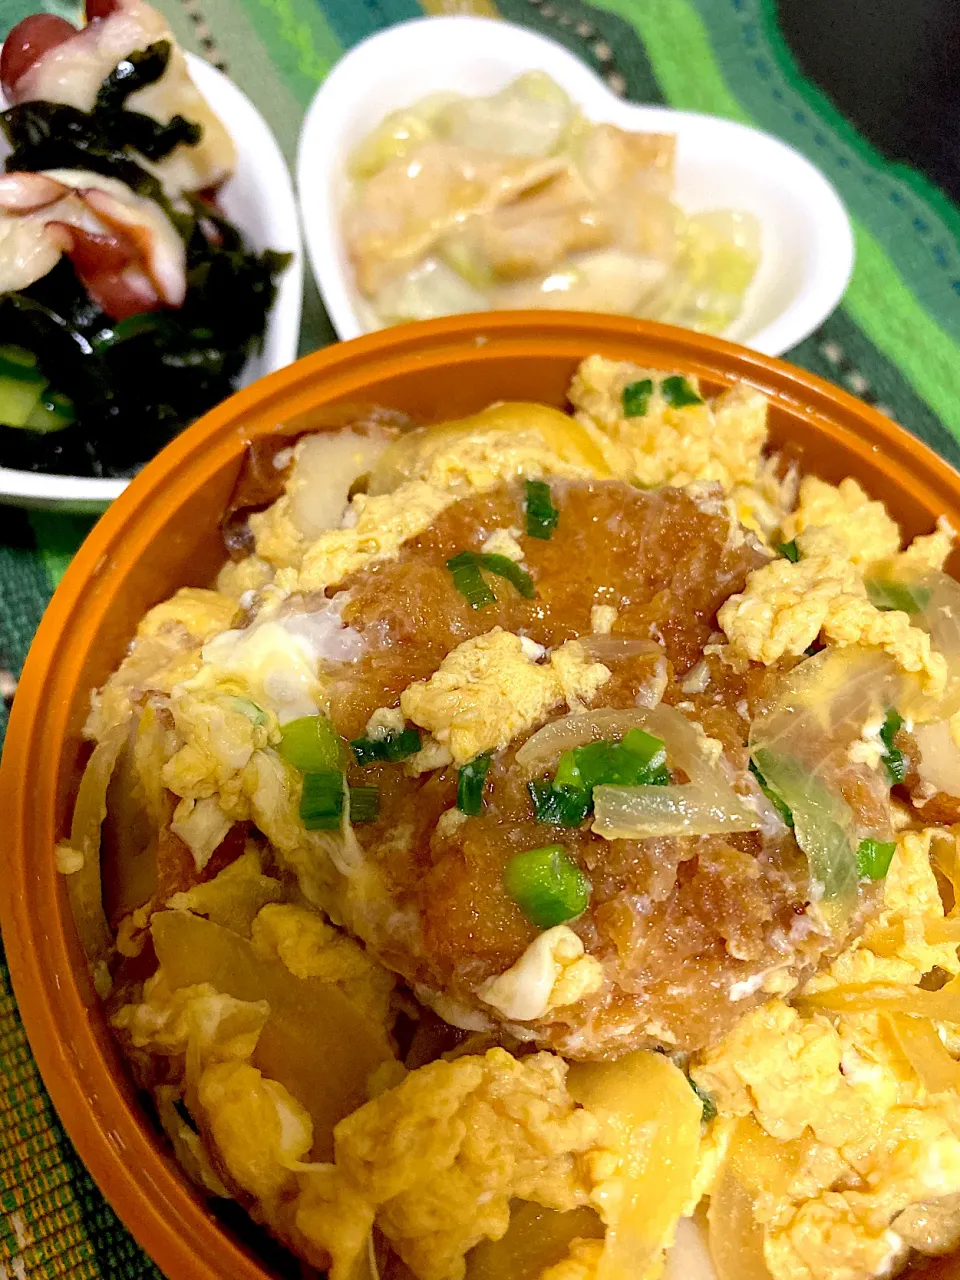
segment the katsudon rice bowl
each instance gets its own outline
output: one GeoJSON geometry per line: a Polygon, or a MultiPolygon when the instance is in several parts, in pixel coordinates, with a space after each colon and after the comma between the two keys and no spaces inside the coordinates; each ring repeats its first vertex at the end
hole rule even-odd
{"type": "Polygon", "coordinates": [[[358,412],[333,430],[257,438],[223,519],[224,564],[208,587],[186,587],[146,612],[121,663],[92,695],[84,735],[92,747],[57,857],[97,992],[135,1080],[184,1172],[206,1197],[233,1200],[310,1269],[336,1280],[861,1280],[903,1273],[960,1243],[960,588],[944,569],[956,537],[945,519],[909,540],[883,504],[851,477],[830,484],[768,438],[766,398],[744,381],[713,394],[692,375],[588,356],[574,372],[567,411],[534,402],[496,402],[472,416],[425,427],[387,408],[358,412]]]}

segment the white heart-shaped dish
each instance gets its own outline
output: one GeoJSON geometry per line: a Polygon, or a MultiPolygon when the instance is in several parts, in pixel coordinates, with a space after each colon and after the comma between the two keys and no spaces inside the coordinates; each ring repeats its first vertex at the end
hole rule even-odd
{"type": "MultiPolygon", "coordinates": [[[[259,251],[269,248],[292,253],[294,258],[281,277],[275,301],[268,317],[262,352],[251,357],[243,374],[242,386],[297,359],[302,300],[303,257],[296,202],[288,168],[271,129],[249,98],[224,74],[203,59],[188,53],[187,59],[194,82],[230,132],[237,149],[237,169],[221,192],[223,213],[242,231],[249,246],[259,251]]],[[[123,491],[129,481],[36,473],[0,467],[0,503],[36,508],[51,508],[74,512],[101,511],[123,491]]],[[[6,105],[0,97],[0,109],[6,105]]]]}
{"type": "Polygon", "coordinates": [[[470,95],[494,93],[526,70],[541,69],[559,83],[589,118],[629,129],[671,133],[677,136],[677,200],[689,213],[718,207],[750,211],[763,228],[762,260],[740,316],[724,336],[769,355],[779,355],[813,331],[840,301],[852,273],[854,250],[850,221],[835,190],[819,171],[795,150],[769,135],[725,119],[625,102],[567,49],[531,31],[501,21],[464,16],[419,19],[392,27],[365,40],[342,58],[319,89],[305,117],[298,152],[298,190],[308,256],[330,318],[342,340],[364,333],[352,273],[340,228],[340,213],[347,190],[346,163],[352,148],[390,112],[437,91],[457,91],[470,95]]]}

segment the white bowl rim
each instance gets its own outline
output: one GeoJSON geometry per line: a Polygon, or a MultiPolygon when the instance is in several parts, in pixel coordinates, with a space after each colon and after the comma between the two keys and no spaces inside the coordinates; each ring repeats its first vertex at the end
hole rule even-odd
{"type": "MultiPolygon", "coordinates": [[[[529,52],[548,62],[549,70],[578,103],[586,104],[590,119],[606,118],[592,104],[608,103],[614,117],[631,115],[643,128],[673,131],[682,126],[725,135],[760,157],[776,158],[794,177],[790,188],[816,215],[810,219],[817,236],[815,265],[802,290],[780,313],[742,343],[766,355],[781,355],[813,332],[840,302],[853,273],[855,248],[851,223],[840,197],[828,179],[799,151],[769,133],[726,118],[627,101],[614,93],[594,71],[561,44],[533,30],[500,20],[469,15],[445,15],[416,18],[372,34],[344,55],[321,84],[305,114],[298,147],[297,172],[298,197],[308,260],[328,314],[340,338],[347,340],[367,331],[360,321],[352,294],[349,266],[341,269],[339,211],[334,206],[330,180],[338,139],[369,84],[376,82],[375,68],[388,60],[401,61],[401,50],[412,55],[429,27],[434,44],[446,38],[451,49],[487,48],[508,38],[515,47],[522,41],[529,52]]],[[[415,94],[396,107],[416,100],[415,94]]]]}
{"type": "MultiPolygon", "coordinates": [[[[303,288],[303,247],[292,179],[273,132],[256,106],[237,84],[207,60],[190,52],[185,53],[191,75],[205,96],[215,99],[214,105],[240,149],[252,129],[259,138],[258,145],[270,146],[271,180],[267,187],[272,210],[272,221],[280,228],[285,248],[293,252],[293,259],[282,275],[268,320],[264,351],[264,375],[295,361],[298,350],[303,288]]],[[[130,483],[129,478],[101,478],[26,471],[0,466],[0,504],[34,508],[95,513],[110,505],[130,483]]]]}

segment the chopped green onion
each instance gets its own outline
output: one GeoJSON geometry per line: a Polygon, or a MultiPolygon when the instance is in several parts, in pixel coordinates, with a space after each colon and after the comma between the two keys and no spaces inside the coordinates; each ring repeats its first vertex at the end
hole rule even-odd
{"type": "Polygon", "coordinates": [[[253,700],[237,696],[231,696],[228,700],[233,710],[245,716],[256,727],[261,727],[267,725],[268,717],[265,711],[253,700]]]}
{"type": "Polygon", "coordinates": [[[894,745],[894,738],[903,725],[903,719],[894,708],[889,708],[886,713],[883,725],[879,735],[884,745],[885,749],[882,759],[892,785],[903,783],[907,769],[907,761],[903,752],[894,745]]]}
{"type": "Polygon", "coordinates": [[[696,1095],[701,1102],[702,1106],[702,1122],[707,1123],[716,1117],[717,1113],[717,1108],[711,1096],[700,1088],[692,1078],[688,1077],[689,1084],[696,1095]]]}
{"type": "Polygon", "coordinates": [[[666,785],[669,781],[669,772],[666,766],[666,753],[663,741],[641,731],[635,731],[641,736],[632,740],[640,746],[635,750],[628,742],[629,734],[621,741],[602,740],[573,749],[573,756],[582,787],[589,791],[600,785],[630,786],[647,785],[666,785]]]}
{"type": "Polygon", "coordinates": [[[653,393],[653,383],[650,378],[627,384],[622,393],[622,404],[624,416],[629,417],[638,417],[643,416],[648,412],[649,402],[653,393]]]}
{"type": "Polygon", "coordinates": [[[350,744],[358,765],[365,766],[378,762],[398,762],[416,753],[422,747],[419,729],[408,727],[397,733],[388,733],[377,739],[364,738],[353,740],[350,744]]]}
{"type": "Polygon", "coordinates": [[[676,408],[705,403],[686,378],[677,375],[664,379],[661,384],[661,391],[665,399],[670,406],[676,408]]]}
{"type": "Polygon", "coordinates": [[[647,767],[656,768],[666,763],[666,752],[663,740],[647,733],[638,727],[627,731],[622,740],[622,745],[629,751],[643,760],[647,767]]]}
{"type": "Polygon", "coordinates": [[[762,792],[773,806],[783,821],[788,827],[793,828],[794,822],[791,810],[774,788],[768,783],[754,761],[750,760],[749,765],[750,771],[755,777],[762,792]]]}
{"type": "Polygon", "coordinates": [[[491,760],[490,752],[476,757],[460,768],[458,773],[457,808],[469,816],[479,816],[483,806],[483,792],[484,784],[491,760]]]}
{"type": "Polygon", "coordinates": [[[464,551],[447,560],[447,567],[452,573],[455,588],[465,597],[472,608],[478,610],[496,601],[496,597],[484,580],[480,571],[484,569],[508,580],[524,598],[531,599],[535,597],[535,587],[529,574],[508,557],[496,554],[464,551]]]}
{"type": "Polygon", "coordinates": [[[798,562],[800,554],[796,539],[786,542],[776,544],[776,549],[781,556],[793,563],[798,562]]]}
{"type": "Polygon", "coordinates": [[[536,821],[566,828],[579,827],[587,817],[592,807],[591,793],[583,788],[552,784],[548,781],[532,781],[527,785],[534,807],[536,821]]]}
{"type": "Polygon", "coordinates": [[[877,579],[867,578],[865,583],[869,600],[878,609],[884,611],[900,611],[910,614],[921,612],[927,606],[931,594],[929,588],[918,586],[913,586],[887,579],[877,579]]]}
{"type": "Polygon", "coordinates": [[[303,778],[299,813],[306,830],[337,829],[341,825],[344,802],[344,785],[342,772],[331,770],[304,773],[303,778]]]}
{"type": "Polygon", "coordinates": [[[554,785],[582,789],[584,785],[573,750],[568,750],[563,752],[560,757],[554,779],[554,785]]]}
{"type": "Polygon", "coordinates": [[[547,483],[537,480],[527,480],[525,484],[526,494],[526,533],[530,536],[543,540],[549,540],[559,520],[559,510],[553,506],[550,488],[547,483]]]}
{"type": "Polygon", "coordinates": [[[507,891],[530,921],[540,929],[548,929],[581,915],[589,903],[590,885],[581,869],[570,857],[561,844],[553,845],[525,851],[510,858],[505,867],[504,882],[507,891]]]}
{"type": "Polygon", "coordinates": [[[896,843],[879,841],[874,838],[864,838],[860,842],[856,852],[857,870],[860,876],[876,880],[881,879],[885,877],[896,849],[896,843]]]}
{"type": "Polygon", "coordinates": [[[376,786],[349,787],[349,815],[351,823],[363,823],[375,821],[379,814],[380,792],[376,786]]]}
{"type": "Polygon", "coordinates": [[[286,761],[302,772],[321,772],[338,769],[342,763],[341,742],[332,723],[326,716],[317,715],[298,718],[281,726],[281,741],[278,750],[286,761]]]}
{"type": "Polygon", "coordinates": [[[479,610],[496,602],[495,594],[483,578],[474,553],[464,552],[447,560],[447,568],[451,571],[455,589],[465,598],[472,609],[479,610]]]}

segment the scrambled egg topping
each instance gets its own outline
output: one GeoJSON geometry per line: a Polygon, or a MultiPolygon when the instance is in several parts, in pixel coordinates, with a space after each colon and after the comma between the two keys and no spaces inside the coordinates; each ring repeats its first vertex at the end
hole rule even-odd
{"type": "Polygon", "coordinates": [[[931,648],[930,634],[913,624],[907,612],[879,609],[869,600],[865,574],[872,566],[883,565],[883,571],[895,577],[898,571],[941,568],[952,547],[952,532],[943,521],[934,533],[917,539],[901,554],[899,529],[880,502],[870,501],[857,483],[847,478],[835,487],[813,477],[805,477],[800,486],[798,508],[783,520],[782,537],[795,539],[800,559],[777,558],[749,575],[745,591],[727,599],[717,616],[734,653],[769,666],[785,655],[801,655],[820,636],[836,646],[858,645],[884,649],[906,673],[919,675],[925,692],[939,696],[948,678],[945,659],[931,648]]]}
{"type": "Polygon", "coordinates": [[[598,1125],[590,1114],[574,1105],[565,1087],[566,1065],[554,1055],[542,1053],[518,1061],[500,1048],[482,1056],[432,1063],[409,1075],[404,1082],[341,1122],[335,1136],[337,1168],[377,1207],[377,1224],[420,1280],[461,1280],[465,1252],[485,1237],[497,1238],[508,1229],[510,1198],[528,1199],[555,1209],[569,1209],[587,1202],[588,1182],[577,1156],[596,1144],[598,1125]]]}
{"type": "MultiPolygon", "coordinates": [[[[766,441],[767,400],[760,392],[740,383],[710,401],[672,407],[662,392],[663,372],[593,356],[582,362],[568,392],[579,421],[591,432],[613,475],[634,479],[644,486],[681,485],[698,480],[715,480],[728,490],[739,484],[750,485],[756,480],[761,451],[766,441]],[[626,386],[649,380],[653,388],[644,412],[634,417],[624,416],[623,395],[626,386]]],[[[697,380],[689,377],[686,382],[698,393],[697,380]]]]}
{"type": "MultiPolygon", "coordinates": [[[[778,1145],[758,1148],[756,1178],[754,1214],[763,1227],[765,1260],[774,1280],[832,1280],[836,1276],[870,1276],[883,1273],[904,1251],[891,1223],[909,1204],[960,1192],[960,1098],[954,1093],[929,1093],[899,1049],[881,1012],[830,1014],[802,1001],[797,1009],[776,1000],[746,1015],[731,1034],[692,1070],[698,1085],[711,1096],[723,1117],[746,1117],[778,1145]]],[[[936,828],[902,833],[884,886],[884,909],[858,942],[808,985],[806,996],[842,987],[881,983],[910,988],[935,965],[954,975],[959,969],[956,943],[927,942],[924,936],[944,914],[929,856],[932,840],[956,841],[955,833],[936,828]]]]}
{"type": "Polygon", "coordinates": [[[485,635],[465,641],[450,653],[430,679],[410,685],[401,696],[401,708],[406,718],[431,731],[437,741],[448,747],[453,761],[460,766],[483,752],[505,747],[520,734],[532,728],[565,700],[572,709],[589,699],[610,677],[610,670],[599,663],[589,663],[578,641],[568,641],[552,654],[548,663],[539,663],[540,649],[517,635],[497,628],[485,635]]]}

